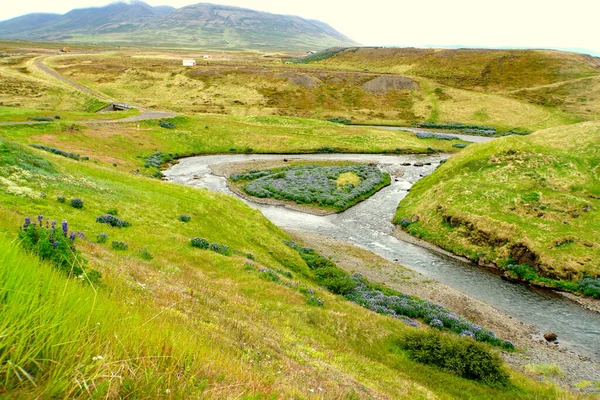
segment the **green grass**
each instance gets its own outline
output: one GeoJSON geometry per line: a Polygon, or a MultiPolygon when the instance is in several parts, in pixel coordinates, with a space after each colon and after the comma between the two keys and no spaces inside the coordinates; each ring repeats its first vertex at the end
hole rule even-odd
{"type": "Polygon", "coordinates": [[[140,112],[134,108],[123,112],[111,112],[99,114],[92,112],[54,111],[11,107],[4,107],[0,106],[0,122],[25,122],[37,117],[50,118],[54,119],[54,122],[71,122],[93,120],[115,120],[130,117],[138,114],[140,112]],[[56,116],[60,117],[57,120],[56,116]]]}
{"type": "MultiPolygon", "coordinates": [[[[538,384],[512,371],[512,386],[502,390],[475,383],[414,362],[391,344],[409,328],[399,321],[377,315],[322,290],[297,272],[308,268],[300,257],[282,243],[289,238],[259,213],[232,197],[144,178],[105,162],[80,162],[11,143],[6,136],[25,143],[34,135],[47,136],[66,143],[77,143],[86,134],[58,132],[47,126],[12,127],[4,133],[0,175],[11,182],[15,191],[0,190],[0,263],[2,303],[0,323],[3,340],[0,391],[12,398],[41,397],[124,397],[157,398],[170,394],[174,397],[313,397],[321,387],[325,396],[335,398],[386,396],[396,398],[423,398],[433,395],[450,398],[553,398],[560,395],[555,388],[538,384]],[[40,214],[58,221],[67,219],[71,230],[83,231],[87,238],[75,242],[88,262],[88,266],[102,273],[102,287],[83,286],[54,272],[52,268],[27,255],[12,241],[24,217],[40,214]],[[308,304],[306,295],[297,290],[262,278],[255,271],[260,267],[289,272],[324,300],[324,308],[308,304]],[[191,237],[200,237],[232,247],[233,255],[227,256],[190,247],[191,237]],[[117,209],[119,217],[132,223],[130,227],[119,229],[94,222],[109,209],[117,209]],[[78,210],[56,200],[58,196],[83,199],[84,207],[78,210]],[[128,250],[117,251],[109,248],[112,241],[128,243],[128,250]],[[96,243],[95,237],[104,231],[108,236],[106,243],[96,243]],[[248,268],[247,253],[252,253],[255,267],[248,268]],[[185,225],[177,217],[184,214],[192,217],[185,225]]],[[[109,135],[106,146],[96,146],[94,156],[100,160],[109,159],[116,148],[109,135]]],[[[134,160],[144,150],[133,146],[121,146],[115,153],[124,160],[134,160]]],[[[142,137],[167,134],[155,127],[144,129],[142,137]]]]}
{"type": "Polygon", "coordinates": [[[405,228],[408,232],[483,264],[492,263],[504,269],[510,264],[526,264],[531,268],[533,280],[541,285],[557,286],[556,279],[572,282],[587,276],[600,276],[600,233],[598,224],[600,205],[600,188],[598,170],[600,159],[598,143],[599,123],[584,123],[541,131],[526,137],[507,137],[483,144],[471,145],[461,154],[451,158],[435,172],[417,183],[399,206],[395,218],[397,224],[403,217],[416,221],[405,228]]]}

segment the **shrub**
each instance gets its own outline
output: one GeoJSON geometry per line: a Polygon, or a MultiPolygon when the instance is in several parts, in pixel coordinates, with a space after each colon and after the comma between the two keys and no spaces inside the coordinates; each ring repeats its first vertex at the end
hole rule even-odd
{"type": "Polygon", "coordinates": [[[334,118],[328,118],[327,121],[335,123],[344,124],[350,124],[352,121],[349,119],[340,117],[336,117],[334,118]]]}
{"type": "Polygon", "coordinates": [[[275,282],[279,281],[280,279],[276,272],[275,273],[272,269],[266,268],[263,268],[259,269],[259,277],[266,280],[270,281],[275,282]]]}
{"type": "Polygon", "coordinates": [[[83,236],[80,232],[75,232],[68,235],[68,226],[67,221],[63,221],[60,228],[56,228],[56,222],[53,220],[50,226],[47,221],[45,228],[43,224],[43,216],[38,215],[38,225],[31,223],[31,218],[25,218],[25,222],[19,233],[19,238],[22,246],[29,251],[35,254],[42,260],[46,260],[53,264],[55,268],[68,276],[81,278],[90,283],[99,283],[101,276],[100,272],[85,267],[86,261],[75,247],[74,238],[83,236]]]}
{"type": "Polygon", "coordinates": [[[97,244],[98,243],[106,243],[107,239],[108,239],[108,235],[105,233],[99,233],[96,237],[97,244]]]}
{"type": "Polygon", "coordinates": [[[154,257],[148,250],[147,248],[142,248],[139,252],[141,258],[145,260],[152,260],[154,257]]]}
{"type": "Polygon", "coordinates": [[[76,160],[80,160],[80,155],[75,153],[72,153],[61,150],[43,145],[37,144],[31,144],[31,148],[32,147],[52,153],[76,160]]]}
{"type": "Polygon", "coordinates": [[[317,306],[321,307],[324,306],[324,301],[319,297],[313,295],[309,295],[311,296],[308,296],[306,302],[308,305],[317,306]]]}
{"type": "Polygon", "coordinates": [[[196,238],[198,237],[191,239],[191,241],[190,243],[192,247],[203,249],[208,249],[209,247],[209,243],[206,239],[202,238],[196,238]]]}
{"type": "Polygon", "coordinates": [[[590,296],[595,298],[600,299],[600,278],[589,278],[589,277],[581,280],[577,283],[578,287],[577,288],[579,292],[587,296],[590,296]]]}
{"type": "Polygon", "coordinates": [[[56,115],[55,114],[54,119],[58,120],[62,118],[58,115],[56,115]]]}
{"type": "Polygon", "coordinates": [[[65,203],[66,200],[64,196],[57,196],[57,201],[60,203],[65,203]]]}
{"type": "Polygon", "coordinates": [[[106,210],[106,214],[114,216],[117,216],[118,214],[118,209],[114,208],[113,208],[106,210]]]}
{"type": "Polygon", "coordinates": [[[187,215],[179,215],[178,218],[179,221],[186,223],[190,221],[191,220],[191,216],[187,215]]]}
{"type": "Polygon", "coordinates": [[[122,228],[132,226],[130,225],[132,224],[127,221],[121,219],[110,214],[105,214],[97,217],[96,220],[97,223],[104,223],[109,225],[113,227],[122,228]]]}
{"type": "Polygon", "coordinates": [[[174,123],[162,120],[159,123],[160,127],[167,129],[175,129],[176,127],[176,125],[174,123]]]}
{"type": "Polygon", "coordinates": [[[73,198],[75,199],[71,199],[70,206],[77,209],[82,209],[83,207],[83,200],[79,198],[73,198]]]}
{"type": "Polygon", "coordinates": [[[210,243],[209,247],[207,248],[210,250],[226,256],[230,256],[232,254],[232,250],[229,246],[221,244],[214,242],[216,243],[210,243]]]}
{"type": "Polygon", "coordinates": [[[128,248],[128,244],[124,242],[120,241],[112,241],[111,246],[112,249],[119,250],[127,250],[128,248]]]}
{"type": "Polygon", "coordinates": [[[409,358],[423,364],[433,365],[456,374],[464,378],[483,382],[488,384],[504,386],[509,383],[509,376],[503,367],[501,358],[496,354],[490,351],[486,346],[468,338],[453,337],[443,333],[434,331],[424,331],[418,330],[405,335],[398,343],[401,348],[407,351],[409,358]]]}

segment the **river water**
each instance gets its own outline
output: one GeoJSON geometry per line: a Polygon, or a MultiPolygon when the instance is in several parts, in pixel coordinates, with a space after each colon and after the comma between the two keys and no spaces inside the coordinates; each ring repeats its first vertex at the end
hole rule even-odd
{"type": "Polygon", "coordinates": [[[586,310],[576,303],[554,292],[535,289],[525,285],[508,282],[488,270],[403,241],[392,236],[394,227],[391,222],[397,206],[415,182],[435,169],[446,155],[382,155],[360,154],[311,154],[305,155],[218,155],[185,158],[164,172],[165,177],[171,181],[186,185],[203,188],[235,196],[227,187],[225,178],[213,175],[209,166],[221,163],[291,159],[314,160],[346,160],[377,163],[378,167],[389,173],[402,170],[403,176],[393,179],[391,184],[368,199],[341,213],[325,216],[317,216],[296,211],[280,206],[264,205],[246,201],[251,206],[261,210],[266,217],[280,227],[324,235],[354,244],[446,284],[488,304],[543,332],[551,331],[557,333],[562,346],[577,353],[600,360],[600,314],[586,310]],[[412,165],[418,161],[428,165],[420,167],[412,165]]]}

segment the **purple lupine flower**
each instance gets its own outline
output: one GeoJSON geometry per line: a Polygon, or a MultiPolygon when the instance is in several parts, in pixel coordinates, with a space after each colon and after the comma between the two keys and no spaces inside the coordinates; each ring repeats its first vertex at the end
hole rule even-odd
{"type": "Polygon", "coordinates": [[[29,217],[25,217],[25,220],[23,228],[25,229],[29,228],[28,227],[31,223],[31,219],[29,217]]]}
{"type": "Polygon", "coordinates": [[[475,335],[469,330],[465,330],[460,333],[461,338],[462,337],[467,337],[475,339],[475,335]]]}
{"type": "Polygon", "coordinates": [[[439,329],[443,328],[443,324],[441,320],[437,319],[433,319],[429,324],[430,326],[434,328],[439,329]]]}
{"type": "Polygon", "coordinates": [[[58,249],[59,243],[58,241],[54,241],[53,245],[56,249],[57,247],[58,249]]]}
{"type": "Polygon", "coordinates": [[[75,233],[73,231],[71,234],[70,232],[69,239],[72,241],[74,241],[76,238],[77,237],[75,233]]]}
{"type": "Polygon", "coordinates": [[[68,231],[68,222],[65,220],[63,220],[62,223],[62,229],[65,236],[67,235],[68,231]]]}
{"type": "Polygon", "coordinates": [[[39,224],[40,227],[44,226],[43,225],[43,215],[38,215],[37,217],[39,224]]]}
{"type": "Polygon", "coordinates": [[[55,229],[56,225],[56,221],[54,220],[52,220],[51,224],[51,228],[54,229],[55,229]]]}

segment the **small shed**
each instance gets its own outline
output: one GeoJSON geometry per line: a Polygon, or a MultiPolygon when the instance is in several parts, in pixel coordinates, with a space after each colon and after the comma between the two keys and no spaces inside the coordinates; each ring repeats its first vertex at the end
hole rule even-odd
{"type": "Polygon", "coordinates": [[[192,67],[192,66],[196,66],[196,61],[194,60],[183,60],[183,66],[192,67]]]}
{"type": "Polygon", "coordinates": [[[212,55],[205,55],[204,54],[203,59],[212,59],[212,55]]]}

